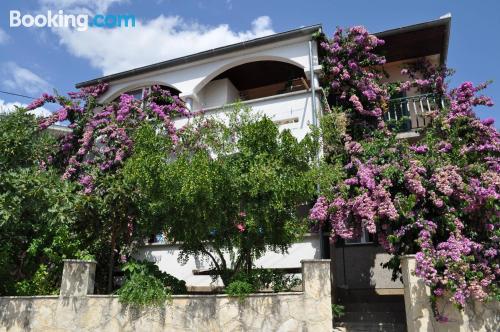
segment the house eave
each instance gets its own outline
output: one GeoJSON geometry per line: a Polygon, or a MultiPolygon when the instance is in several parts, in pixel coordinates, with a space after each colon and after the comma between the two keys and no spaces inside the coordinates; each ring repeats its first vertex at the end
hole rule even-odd
{"type": "MultiPolygon", "coordinates": [[[[429,31],[441,28],[443,36],[442,40],[438,43],[434,41],[436,49],[440,49],[435,54],[440,53],[440,60],[441,64],[446,64],[447,59],[451,26],[451,16],[447,16],[442,18],[435,20],[425,22],[383,31],[375,33],[373,34],[377,37],[384,40],[400,36],[411,34],[424,33],[424,31],[429,31]]],[[[409,53],[417,51],[420,47],[410,48],[409,53]]],[[[419,57],[409,55],[407,58],[419,57]]],[[[431,36],[426,36],[426,38],[431,38],[431,36]]],[[[429,56],[433,54],[425,54],[429,56]]],[[[396,60],[403,60],[402,58],[396,60]]]]}
{"type": "Polygon", "coordinates": [[[310,36],[312,38],[313,33],[317,32],[321,32],[322,28],[320,24],[309,26],[271,35],[250,40],[217,48],[165,61],[125,71],[78,83],[74,87],[79,88],[90,86],[103,82],[109,82],[133,76],[182,65],[199,61],[212,57],[223,55],[242,50],[300,37],[310,36]]]}

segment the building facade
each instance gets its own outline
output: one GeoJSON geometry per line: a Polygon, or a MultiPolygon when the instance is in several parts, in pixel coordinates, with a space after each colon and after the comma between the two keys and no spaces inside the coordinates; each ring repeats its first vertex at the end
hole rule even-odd
{"type": "MultiPolygon", "coordinates": [[[[100,102],[113,101],[123,93],[141,97],[144,90],[154,85],[162,86],[185,101],[188,108],[193,111],[203,110],[213,114],[222,114],[236,102],[242,103],[267,116],[277,123],[280,129],[290,129],[295,138],[302,139],[308,132],[311,125],[317,125],[324,111],[326,97],[320,85],[319,77],[321,70],[318,45],[313,35],[323,32],[319,24],[223,47],[95,79],[77,84],[77,89],[101,82],[109,83],[109,90],[101,97],[100,102]]],[[[388,256],[378,244],[366,233],[358,240],[338,242],[334,245],[328,243],[328,235],[313,234],[306,235],[302,242],[294,244],[286,254],[270,252],[256,262],[257,267],[288,269],[292,272],[300,267],[300,260],[307,259],[331,258],[335,289],[342,291],[370,290],[382,294],[402,294],[402,283],[391,281],[391,272],[379,266],[388,260],[388,256]]],[[[388,74],[386,80],[390,82],[402,80],[400,72],[402,65],[420,58],[426,58],[434,65],[445,64],[447,54],[451,17],[445,17],[437,20],[376,33],[377,37],[386,40],[380,51],[388,60],[382,69],[388,74]]],[[[187,285],[195,288],[221,285],[205,273],[210,267],[209,262],[197,257],[191,257],[185,265],[177,261],[180,251],[177,245],[164,243],[159,238],[156,243],[147,244],[139,250],[138,257],[156,261],[160,269],[186,281],[187,285]]],[[[408,123],[403,132],[399,134],[402,139],[418,139],[418,129],[426,125],[425,113],[440,105],[431,95],[417,95],[416,91],[411,91],[406,94],[393,99],[386,117],[393,120],[408,115],[408,123]]],[[[189,119],[176,119],[176,126],[183,126],[189,119]]]]}

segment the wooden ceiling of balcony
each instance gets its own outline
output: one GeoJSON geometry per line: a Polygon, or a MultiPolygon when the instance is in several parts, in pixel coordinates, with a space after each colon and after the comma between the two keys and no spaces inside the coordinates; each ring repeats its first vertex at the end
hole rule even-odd
{"type": "Polygon", "coordinates": [[[290,81],[296,78],[305,77],[303,69],[288,63],[277,61],[256,61],[234,67],[218,75],[214,80],[228,78],[239,91],[252,89],[264,86],[290,81]]]}
{"type": "Polygon", "coordinates": [[[446,55],[448,26],[444,24],[443,25],[433,26],[411,31],[404,31],[385,34],[383,33],[376,35],[381,39],[385,40],[385,44],[378,52],[386,57],[387,62],[392,62],[406,59],[417,58],[437,54],[441,54],[441,62],[446,55]]]}

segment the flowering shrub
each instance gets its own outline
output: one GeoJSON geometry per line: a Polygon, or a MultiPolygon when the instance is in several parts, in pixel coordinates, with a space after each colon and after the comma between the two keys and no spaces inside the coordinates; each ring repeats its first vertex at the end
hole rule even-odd
{"type": "Polygon", "coordinates": [[[51,116],[43,119],[40,123],[40,128],[45,129],[56,122],[69,120],[72,133],[61,137],[59,153],[55,157],[59,163],[66,167],[62,178],[78,180],[83,187],[85,193],[91,193],[94,186],[94,178],[99,171],[104,172],[121,166],[126,158],[132,153],[133,143],[130,134],[144,121],[153,121],[158,128],[168,134],[173,143],[177,142],[177,130],[174,125],[172,119],[178,115],[189,116],[189,112],[178,97],[170,95],[169,91],[154,85],[149,93],[144,95],[141,100],[136,100],[133,96],[122,94],[118,101],[103,105],[97,105],[95,99],[107,90],[107,84],[100,84],[93,87],[87,87],[76,93],[69,93],[69,98],[59,96],[55,97],[45,94],[26,107],[31,110],[41,106],[47,102],[57,102],[61,105],[61,109],[51,116]]]}
{"type": "Polygon", "coordinates": [[[57,150],[44,158],[44,165],[59,170],[62,179],[77,185],[85,199],[79,215],[80,236],[92,239],[90,250],[95,254],[99,264],[107,264],[107,275],[104,268],[99,268],[98,283],[99,291],[112,291],[112,274],[118,256],[126,256],[136,240],[142,240],[151,231],[149,223],[138,226],[137,217],[139,210],[133,199],[135,192],[124,180],[122,169],[127,159],[132,155],[134,147],[133,135],[142,124],[146,122],[169,141],[169,146],[173,149],[178,140],[178,134],[183,130],[174,126],[173,118],[191,115],[180,99],[157,86],[153,87],[138,100],[124,93],[115,101],[105,104],[99,104],[96,99],[107,91],[107,84],[100,84],[96,86],[84,88],[78,92],[69,93],[67,97],[44,94],[27,107],[30,111],[47,103],[57,103],[62,107],[51,116],[41,119],[39,123],[39,130],[44,131],[56,122],[69,122],[70,133],[59,137],[57,150]],[[92,224],[91,231],[87,226],[92,224]]]}
{"type": "Polygon", "coordinates": [[[381,82],[382,72],[374,68],[385,63],[385,58],[377,55],[372,51],[378,46],[383,45],[384,41],[372,35],[363,27],[356,26],[347,30],[337,29],[331,41],[323,40],[320,44],[324,56],[323,67],[323,79],[325,87],[335,105],[342,108],[347,114],[351,121],[351,126],[357,129],[365,128],[364,132],[384,123],[381,122],[384,108],[388,100],[387,88],[381,82]]]}
{"type": "MultiPolygon", "coordinates": [[[[349,239],[358,237],[363,227],[376,236],[379,243],[395,257],[386,265],[398,272],[400,255],[416,254],[417,267],[416,272],[431,287],[433,304],[438,297],[451,294],[451,302],[462,308],[468,299],[485,300],[500,297],[500,220],[499,216],[500,178],[499,173],[500,151],[500,137],[491,119],[481,121],[474,115],[473,106],[493,106],[489,98],[478,94],[486,85],[473,86],[469,81],[445,94],[449,108],[428,115],[431,122],[417,143],[399,140],[383,124],[375,104],[370,104],[366,95],[358,86],[374,77],[369,67],[359,71],[358,82],[348,83],[349,89],[342,88],[343,81],[333,74],[331,65],[342,68],[349,67],[349,54],[362,64],[384,63],[373,52],[376,43],[359,28],[354,28],[346,36],[338,29],[332,41],[325,41],[321,46],[328,50],[324,61],[324,77],[336,101],[340,98],[342,108],[334,108],[334,112],[356,113],[370,121],[376,116],[379,122],[378,129],[369,133],[359,130],[359,119],[349,116],[345,132],[323,129],[323,141],[328,142],[344,142],[340,149],[329,149],[326,160],[343,164],[343,176],[325,189],[310,212],[310,218],[330,230],[332,242],[339,238],[349,239]],[[362,100],[362,106],[353,102],[350,107],[345,101],[362,100]],[[337,54],[348,54],[340,59],[337,54]],[[360,112],[361,108],[369,112],[360,112]]],[[[445,69],[434,69],[427,65],[418,64],[412,69],[404,69],[403,73],[409,74],[409,81],[401,83],[401,89],[413,87],[444,94],[446,87],[444,77],[449,71],[445,69]]],[[[377,100],[384,101],[387,93],[377,92],[377,100]]],[[[443,319],[438,310],[434,305],[436,318],[443,319]]]]}
{"type": "Polygon", "coordinates": [[[400,83],[398,90],[406,92],[412,88],[416,88],[419,93],[429,93],[436,94],[443,97],[447,92],[448,86],[446,80],[447,77],[451,76],[455,71],[444,66],[434,66],[427,58],[420,58],[412,62],[406,63],[401,71],[402,76],[407,76],[408,80],[400,83]]]}

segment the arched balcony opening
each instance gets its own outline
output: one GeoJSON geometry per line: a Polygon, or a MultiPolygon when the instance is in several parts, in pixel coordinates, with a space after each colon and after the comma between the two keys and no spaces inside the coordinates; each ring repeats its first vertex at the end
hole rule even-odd
{"type": "Polygon", "coordinates": [[[149,93],[152,86],[156,85],[160,86],[163,90],[165,90],[169,91],[172,96],[178,96],[181,92],[178,90],[176,88],[160,84],[148,84],[150,85],[145,85],[128,89],[119,93],[113,100],[114,101],[119,101],[120,95],[125,94],[132,95],[136,100],[142,99],[142,97],[145,93],[149,93]]]}
{"type": "Polygon", "coordinates": [[[221,73],[214,78],[201,89],[199,93],[200,106],[204,108],[216,107],[235,102],[239,100],[243,101],[256,99],[294,92],[308,89],[309,83],[306,78],[303,68],[281,61],[267,61],[255,61],[235,66],[221,73]]]}

